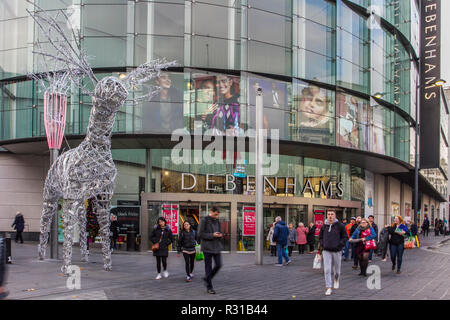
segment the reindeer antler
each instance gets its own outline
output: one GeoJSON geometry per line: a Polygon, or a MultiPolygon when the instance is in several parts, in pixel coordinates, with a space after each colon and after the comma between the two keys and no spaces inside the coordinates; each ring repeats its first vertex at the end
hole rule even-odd
{"type": "Polygon", "coordinates": [[[48,12],[29,0],[25,0],[39,10],[37,15],[36,8],[34,13],[27,11],[36,23],[46,39],[55,50],[57,54],[52,54],[42,51],[42,47],[39,41],[34,44],[40,49],[32,53],[42,56],[45,66],[45,76],[33,74],[29,76],[38,81],[40,85],[47,89],[45,85],[44,79],[48,81],[50,88],[65,92],[73,83],[84,92],[92,96],[92,92],[88,92],[82,82],[83,78],[88,77],[95,87],[98,80],[88,62],[88,57],[83,51],[81,47],[81,36],[79,28],[76,31],[70,18],[73,12],[68,15],[62,10],[58,10],[55,16],[50,15],[48,12]],[[66,34],[57,21],[60,17],[67,25],[71,33],[71,37],[66,34]],[[49,61],[53,64],[54,69],[49,69],[49,61]]]}

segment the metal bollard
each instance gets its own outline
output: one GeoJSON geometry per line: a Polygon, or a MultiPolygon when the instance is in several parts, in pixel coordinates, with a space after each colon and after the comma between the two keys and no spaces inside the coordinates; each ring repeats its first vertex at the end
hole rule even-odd
{"type": "Polygon", "coordinates": [[[10,235],[11,234],[7,233],[5,238],[4,238],[5,256],[5,263],[10,264],[12,264],[11,241],[10,235]]]}

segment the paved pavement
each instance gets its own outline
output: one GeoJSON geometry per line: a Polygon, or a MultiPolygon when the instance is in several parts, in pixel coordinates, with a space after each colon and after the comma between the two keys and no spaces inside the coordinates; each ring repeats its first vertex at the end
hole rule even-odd
{"type": "Polygon", "coordinates": [[[381,262],[377,256],[372,264],[381,267],[381,289],[368,289],[367,278],[358,277],[359,270],[352,270],[350,261],[342,263],[342,276],[339,289],[327,298],[324,294],[325,288],[323,269],[317,270],[312,269],[314,255],[293,253],[292,262],[289,266],[279,267],[275,266],[275,258],[268,255],[264,257],[264,265],[258,267],[254,263],[254,254],[248,253],[223,254],[224,266],[213,281],[217,295],[207,295],[202,279],[204,272],[204,262],[196,262],[195,277],[191,283],[185,283],[184,259],[173,254],[168,259],[169,278],[156,281],[156,262],[150,253],[130,253],[126,252],[113,254],[113,270],[109,272],[102,271],[102,261],[99,249],[91,249],[90,263],[80,263],[79,248],[75,247],[73,263],[81,268],[81,290],[71,290],[66,287],[67,278],[60,273],[61,261],[52,260],[38,261],[37,256],[37,243],[13,244],[13,264],[9,266],[7,285],[10,292],[9,299],[72,300],[82,299],[97,300],[115,299],[132,300],[138,299],[163,300],[167,299],[184,300],[230,300],[265,299],[269,300],[316,299],[332,300],[337,299],[367,299],[371,300],[388,299],[441,299],[450,300],[450,238],[429,236],[423,243],[422,248],[405,251],[402,270],[402,274],[398,275],[391,271],[391,262],[381,262]]]}

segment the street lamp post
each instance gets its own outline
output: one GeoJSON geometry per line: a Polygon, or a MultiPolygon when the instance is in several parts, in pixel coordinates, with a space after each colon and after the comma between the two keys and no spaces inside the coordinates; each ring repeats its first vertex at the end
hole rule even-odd
{"type": "Polygon", "coordinates": [[[261,87],[256,89],[256,104],[255,108],[256,116],[256,130],[255,139],[256,148],[255,152],[256,172],[255,183],[256,181],[256,220],[255,224],[256,230],[255,238],[256,265],[263,265],[263,187],[264,183],[263,172],[263,165],[262,167],[263,160],[264,136],[262,131],[263,125],[263,92],[261,87]]]}
{"type": "MultiPolygon", "coordinates": [[[[50,153],[50,167],[52,166],[58,157],[59,152],[64,134],[66,119],[66,114],[67,98],[65,94],[44,92],[44,122],[46,135],[50,153]]],[[[56,208],[56,213],[53,215],[51,231],[51,247],[50,257],[53,259],[59,259],[58,246],[58,214],[56,208]]]]}

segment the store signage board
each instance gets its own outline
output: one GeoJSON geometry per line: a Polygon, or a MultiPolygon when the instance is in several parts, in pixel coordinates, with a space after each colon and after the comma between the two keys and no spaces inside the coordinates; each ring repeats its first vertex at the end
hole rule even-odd
{"type": "Polygon", "coordinates": [[[255,216],[256,212],[256,208],[254,207],[243,207],[243,220],[242,235],[245,236],[255,236],[256,234],[255,216]]]}

